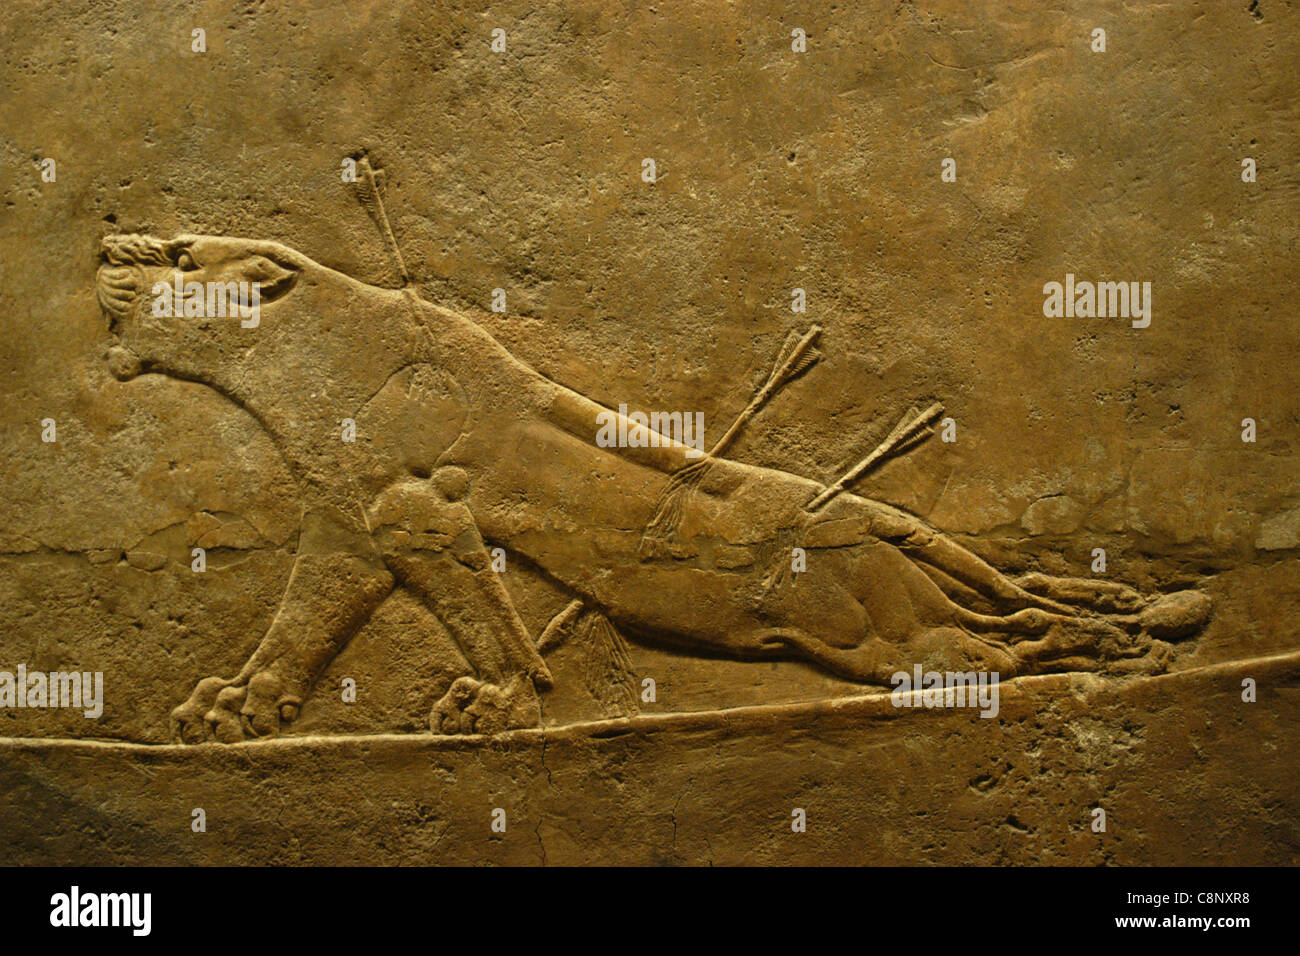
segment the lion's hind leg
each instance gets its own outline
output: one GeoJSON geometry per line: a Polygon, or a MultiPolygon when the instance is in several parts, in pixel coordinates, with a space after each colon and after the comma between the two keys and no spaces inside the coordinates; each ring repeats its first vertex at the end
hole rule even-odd
{"type": "Polygon", "coordinates": [[[910,515],[876,506],[865,511],[872,532],[927,572],[951,604],[954,623],[963,629],[982,636],[1001,635],[1017,647],[1026,670],[1061,669],[1097,669],[1149,655],[1151,659],[1140,666],[1159,669],[1167,654],[1158,642],[1184,639],[1197,633],[1209,619],[1212,608],[1209,596],[1197,590],[1147,596],[1122,583],[1033,573],[1013,580],[966,548],[910,515]],[[988,604],[993,613],[977,613],[971,605],[988,604]]]}
{"type": "Polygon", "coordinates": [[[768,651],[789,651],[840,677],[863,684],[890,685],[899,672],[910,674],[915,665],[920,664],[927,670],[994,673],[1004,680],[1016,675],[1022,670],[1019,659],[1011,648],[1000,641],[971,634],[958,627],[935,627],[923,629],[903,644],[891,643],[872,635],[854,647],[840,647],[829,644],[812,633],[793,627],[767,629],[753,634],[756,644],[768,651]]]}
{"type": "Polygon", "coordinates": [[[852,545],[809,551],[804,573],[781,576],[762,602],[766,626],[757,627],[746,637],[752,653],[791,652],[838,676],[863,683],[888,684],[895,672],[910,671],[916,663],[938,670],[995,671],[1007,677],[1020,671],[1011,643],[1043,633],[1050,625],[1051,613],[1033,607],[1006,615],[981,615],[958,604],[913,560],[900,549],[885,541],[867,540],[852,545]]]}
{"type": "Polygon", "coordinates": [[[457,679],[430,712],[430,728],[436,733],[496,733],[513,728],[541,724],[538,687],[550,687],[551,676],[492,564],[492,558],[464,499],[468,479],[458,468],[441,468],[431,479],[406,479],[386,488],[369,510],[369,517],[384,559],[402,585],[418,596],[454,637],[475,673],[457,679]]]}
{"type": "Polygon", "coordinates": [[[1127,614],[1139,611],[1145,603],[1143,596],[1135,589],[1118,582],[1094,579],[1061,577],[1035,572],[1019,576],[1015,581],[1017,585],[1034,594],[1066,604],[1111,613],[1127,614]]]}
{"type": "Polygon", "coordinates": [[[1191,636],[1207,622],[1212,610],[1212,603],[1204,591],[1188,590],[1148,596],[1124,584],[1102,580],[1056,577],[1033,572],[1018,579],[1020,585],[1037,594],[1103,614],[1116,625],[1131,631],[1143,631],[1156,638],[1175,640],[1191,636]]]}

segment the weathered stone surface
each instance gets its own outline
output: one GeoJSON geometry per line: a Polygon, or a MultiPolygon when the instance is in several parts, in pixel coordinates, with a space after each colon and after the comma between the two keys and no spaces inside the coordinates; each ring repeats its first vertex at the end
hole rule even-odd
{"type": "Polygon", "coordinates": [[[1300,859],[1294,770],[1300,758],[1292,728],[1300,709],[1300,658],[1295,654],[1241,665],[1224,665],[1117,686],[1083,674],[1027,678],[1003,692],[1000,717],[986,721],[971,711],[899,710],[884,696],[740,709],[730,713],[636,718],[543,731],[514,731],[500,739],[386,735],[367,738],[307,738],[192,748],[38,741],[6,742],[0,780],[0,820],[25,822],[12,832],[11,860],[79,859],[98,865],[145,863],[371,864],[492,863],[764,864],[1295,865],[1300,859]],[[1238,695],[1243,674],[1272,689],[1246,710],[1238,695]],[[1089,807],[1109,807],[1107,832],[1093,833],[1089,807]],[[206,809],[208,833],[190,832],[193,806],[206,809]],[[506,810],[506,832],[489,831],[490,807],[506,810]],[[807,810],[808,832],[790,832],[793,807],[807,810]]]}
{"type": "Polygon", "coordinates": [[[1280,2],[1145,6],[870,2],[791,13],[784,4],[714,5],[293,3],[195,11],[72,2],[0,8],[0,333],[4,495],[0,499],[0,672],[103,672],[103,712],[0,705],[0,824],[22,862],[1296,862],[1295,671],[1300,605],[1295,294],[1300,13],[1280,2]],[[821,358],[772,392],[718,455],[597,446],[597,415],[606,408],[702,414],[707,451],[796,344],[821,358]],[[1000,674],[1001,714],[896,709],[879,691],[912,667],[1000,674]],[[153,282],[261,282],[260,320],[153,315],[153,282]],[[1150,321],[1044,315],[1045,283],[1149,281],[1150,321]],[[880,445],[904,445],[823,506],[808,503],[880,445]],[[486,832],[491,806],[509,809],[507,836],[486,832]],[[208,808],[209,833],[189,833],[192,807],[208,808]],[[808,833],[789,832],[795,806],[808,807],[808,833]],[[1112,821],[1103,835],[1088,828],[1098,804],[1112,821]]]}

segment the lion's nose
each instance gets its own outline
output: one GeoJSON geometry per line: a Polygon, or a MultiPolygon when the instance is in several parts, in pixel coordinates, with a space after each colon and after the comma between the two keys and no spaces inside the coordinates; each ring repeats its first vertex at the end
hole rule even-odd
{"type": "Polygon", "coordinates": [[[119,381],[127,381],[140,374],[142,366],[138,355],[133,351],[123,346],[118,345],[110,348],[105,356],[110,373],[119,381]]]}

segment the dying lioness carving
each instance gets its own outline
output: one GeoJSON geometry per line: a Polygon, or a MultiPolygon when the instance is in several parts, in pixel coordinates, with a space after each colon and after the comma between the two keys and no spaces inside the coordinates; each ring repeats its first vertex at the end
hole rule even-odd
{"type": "Polygon", "coordinates": [[[694,460],[685,445],[607,449],[596,445],[597,415],[611,411],[527,367],[466,315],[423,301],[412,292],[365,285],[278,243],[225,237],[116,235],[103,239],[97,292],[116,342],[107,355],[116,378],[155,373],[207,384],[248,410],[270,434],[298,482],[303,519],[296,561],[278,612],[255,653],[233,679],[205,678],[173,715],[185,742],[270,735],[294,719],[323,668],[396,586],[416,593],[456,638],[476,672],[456,681],[430,715],[434,732],[491,732],[540,722],[537,692],[551,681],[547,666],[489,562],[492,546],[523,556],[573,595],[570,611],[596,615],[627,633],[748,657],[797,656],[858,682],[885,684],[893,672],[942,654],[958,669],[996,670],[1004,677],[1051,670],[1117,667],[1159,671],[1172,640],[1195,633],[1209,615],[1209,600],[1197,590],[1149,597],[1119,584],[1034,575],[1013,581],[969,551],[900,509],[845,492],[816,512],[806,507],[824,488],[807,477],[717,459],[679,517],[680,550],[648,559],[637,548],[669,478],[694,460]],[[169,318],[151,314],[149,289],[179,273],[185,281],[260,282],[262,315],[256,328],[232,318],[169,318]],[[807,570],[796,578],[773,572],[789,564],[792,545],[807,550],[807,570]],[[339,440],[339,424],[348,417],[359,425],[355,443],[339,440]]]}

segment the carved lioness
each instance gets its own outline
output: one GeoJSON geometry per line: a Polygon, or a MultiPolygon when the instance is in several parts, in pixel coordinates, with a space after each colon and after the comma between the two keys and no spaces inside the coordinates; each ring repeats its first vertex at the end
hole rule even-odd
{"type": "Polygon", "coordinates": [[[541,721],[537,694],[552,678],[492,564],[490,548],[522,556],[574,597],[570,608],[630,635],[747,658],[800,657],[854,681],[879,684],[916,663],[995,671],[1006,677],[1051,669],[1161,669],[1171,640],[1193,634],[1209,615],[1209,600],[1195,590],[1150,598],[1122,585],[1034,575],[1014,581],[905,511],[846,492],[816,513],[805,508],[823,486],[797,475],[718,459],[683,508],[679,549],[645,561],[637,545],[670,476],[694,459],[694,450],[666,438],[653,448],[598,447],[598,422],[617,414],[521,363],[467,315],[422,301],[413,292],[368,286],[277,243],[224,237],[115,235],[103,239],[97,291],[115,341],[106,356],[117,379],[153,373],[206,384],[248,410],[269,433],[298,482],[303,519],[296,560],[278,611],[255,653],[233,679],[205,678],[173,715],[182,741],[232,741],[275,734],[296,716],[321,671],[396,586],[416,593],[456,639],[475,672],[456,681],[430,716],[434,732],[496,732],[541,721]],[[158,282],[172,286],[181,282],[259,282],[261,320],[156,316],[150,292],[158,282]],[[792,546],[807,552],[806,572],[787,575],[792,546]],[[343,419],[356,422],[356,441],[340,440],[343,419]]]}

